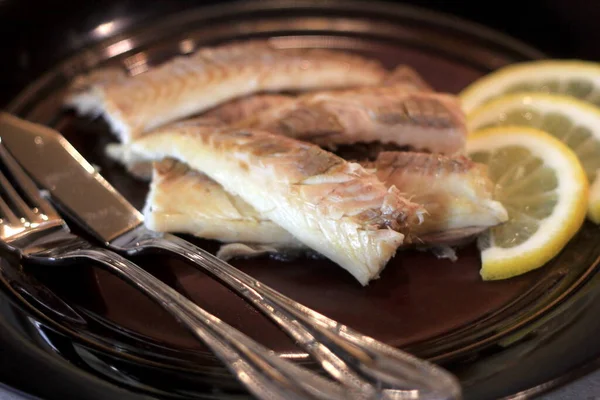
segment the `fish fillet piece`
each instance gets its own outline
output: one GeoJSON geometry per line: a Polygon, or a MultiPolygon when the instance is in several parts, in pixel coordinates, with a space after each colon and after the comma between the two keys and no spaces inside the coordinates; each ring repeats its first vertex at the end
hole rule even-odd
{"type": "Polygon", "coordinates": [[[170,158],[152,162],[152,179],[144,210],[146,227],[155,231],[165,232],[188,233],[202,238],[217,240],[224,242],[237,242],[270,244],[280,247],[294,247],[302,245],[294,237],[281,227],[262,215],[239,196],[230,194],[219,184],[204,174],[190,168],[185,164],[170,158]]]}
{"type": "Polygon", "coordinates": [[[295,98],[294,96],[275,94],[257,94],[236,99],[216,107],[202,114],[201,118],[214,118],[225,124],[232,124],[251,117],[256,114],[271,108],[292,103],[295,98]]]}
{"type": "Polygon", "coordinates": [[[428,214],[421,225],[415,226],[410,237],[406,241],[417,243],[451,244],[473,236],[488,228],[505,222],[508,218],[505,208],[497,201],[493,200],[494,185],[487,175],[487,170],[484,165],[475,163],[464,156],[447,157],[442,155],[408,152],[382,152],[374,163],[365,163],[365,168],[374,168],[380,180],[388,186],[395,186],[413,201],[423,205],[428,214]]]}
{"type": "Polygon", "coordinates": [[[66,107],[76,109],[79,114],[84,115],[91,115],[98,114],[96,95],[93,90],[94,87],[101,87],[111,85],[117,85],[126,81],[131,78],[123,68],[115,67],[105,67],[93,70],[88,73],[79,75],[70,83],[63,101],[66,107]]]}
{"type": "Polygon", "coordinates": [[[103,115],[121,142],[127,143],[146,132],[171,122],[197,114],[232,99],[259,92],[348,87],[379,84],[385,77],[387,71],[377,62],[354,54],[322,49],[282,49],[272,46],[270,41],[254,40],[201,49],[192,55],[175,57],[169,61],[146,72],[114,83],[92,85],[86,95],[68,99],[67,103],[82,114],[103,115]]]}
{"type": "Polygon", "coordinates": [[[150,229],[161,232],[166,231],[189,234],[208,239],[216,239],[226,242],[254,242],[257,237],[266,243],[276,243],[281,246],[290,247],[299,246],[299,242],[293,236],[270,220],[263,217],[252,207],[238,196],[231,195],[220,185],[204,174],[191,169],[185,164],[168,158],[154,163],[152,181],[145,210],[146,224],[150,229]]]}
{"type": "Polygon", "coordinates": [[[427,92],[434,92],[433,88],[429,85],[419,73],[412,68],[408,66],[404,65],[399,65],[393,70],[389,73],[383,82],[383,86],[391,86],[400,84],[405,85],[411,85],[419,90],[427,92]]]}
{"type": "Polygon", "coordinates": [[[452,154],[463,150],[467,134],[464,115],[457,97],[447,94],[420,91],[411,85],[393,85],[389,86],[362,87],[354,90],[327,91],[300,96],[293,102],[269,109],[253,117],[239,122],[234,126],[260,129],[317,144],[321,146],[333,149],[341,145],[372,142],[389,143],[399,146],[409,146],[414,149],[444,154],[452,154]]]}
{"type": "Polygon", "coordinates": [[[70,83],[68,90],[69,94],[72,95],[88,90],[95,85],[100,85],[104,86],[112,84],[117,84],[127,80],[131,77],[124,68],[116,66],[110,66],[95,69],[87,73],[81,74],[75,77],[70,83]]]}
{"type": "MultiPolygon", "coordinates": [[[[131,151],[131,144],[113,143],[108,143],[105,149],[105,153],[108,158],[124,166],[128,173],[138,179],[146,181],[151,181],[153,174],[152,161],[147,158],[142,154],[131,151]]],[[[198,127],[222,127],[226,125],[218,118],[202,116],[185,120],[178,123],[179,126],[198,127]]]]}
{"type": "MultiPolygon", "coordinates": [[[[200,126],[212,126],[216,127],[237,122],[274,106],[288,103],[294,100],[293,96],[273,94],[258,94],[236,99],[213,108],[199,116],[182,121],[178,123],[181,124],[200,126]]],[[[111,159],[125,166],[128,172],[136,178],[149,181],[152,177],[152,162],[135,156],[137,155],[127,151],[127,144],[115,143],[111,143],[106,146],[105,153],[111,159]]],[[[98,79],[109,80],[113,76],[110,72],[108,77],[101,74],[97,75],[98,79]]]]}
{"type": "MultiPolygon", "coordinates": [[[[257,94],[235,99],[215,107],[203,113],[198,117],[190,119],[192,123],[209,125],[234,124],[246,120],[251,124],[251,118],[267,110],[279,107],[288,107],[296,101],[296,97],[288,95],[274,94],[257,94]]],[[[125,166],[129,172],[137,178],[145,180],[151,180],[151,163],[136,159],[131,153],[127,153],[122,145],[112,143],[107,146],[106,151],[107,156],[125,166]]],[[[394,86],[406,91],[422,91],[429,90],[427,85],[415,70],[403,65],[398,67],[388,75],[385,81],[387,85],[394,86]]],[[[107,84],[111,82],[123,80],[126,74],[123,70],[108,69],[97,71],[93,74],[76,80],[73,86],[76,91],[74,95],[86,94],[83,90],[93,84],[107,84]]],[[[382,149],[397,150],[397,146],[393,144],[384,144],[374,142],[337,146],[338,154],[343,154],[344,159],[359,154],[373,154],[368,159],[375,158],[382,149]]],[[[344,95],[352,95],[356,90],[342,90],[324,92],[327,96],[344,95]]],[[[378,93],[376,87],[358,89],[369,93],[378,93]]],[[[383,89],[384,93],[390,89],[383,89]]]]}
{"type": "MultiPolygon", "coordinates": [[[[198,117],[184,120],[178,123],[216,126],[230,123],[239,128],[257,128],[311,142],[334,149],[345,158],[358,158],[362,155],[369,159],[374,159],[380,151],[404,148],[424,149],[432,152],[449,153],[459,152],[464,145],[466,133],[462,111],[455,104],[455,97],[447,95],[421,93],[419,88],[413,85],[397,84],[389,87],[377,86],[331,91],[321,91],[298,97],[265,94],[240,98],[216,107],[198,117]],[[374,109],[383,110],[386,105],[396,106],[397,111],[405,114],[406,122],[401,124],[382,124],[372,119],[374,109]],[[413,95],[419,96],[415,102],[413,95]]],[[[106,150],[108,157],[124,165],[130,173],[139,178],[149,181],[151,174],[151,165],[123,148],[128,145],[109,144],[106,150]]]]}
{"type": "Polygon", "coordinates": [[[156,131],[133,142],[134,151],[143,154],[150,159],[159,160],[169,157],[187,163],[191,168],[202,172],[222,186],[228,192],[239,197],[250,205],[265,219],[269,219],[290,233],[300,242],[335,262],[350,273],[363,285],[376,278],[412,228],[422,222],[424,211],[422,207],[405,199],[395,187],[386,188],[375,175],[365,170],[358,164],[348,162],[314,145],[257,130],[190,126],[174,124],[169,127],[156,131]]]}
{"type": "MultiPolygon", "coordinates": [[[[485,166],[475,163],[463,156],[445,156],[423,153],[399,152],[385,152],[374,162],[365,162],[362,166],[376,171],[377,176],[388,187],[395,186],[413,201],[422,205],[428,213],[422,224],[413,227],[403,244],[422,244],[431,245],[456,244],[468,239],[488,228],[506,221],[507,213],[503,206],[492,198],[493,184],[488,178],[485,166]]],[[[234,243],[241,236],[249,238],[241,241],[268,245],[267,250],[297,248],[302,244],[290,240],[289,234],[283,228],[263,217],[260,213],[237,196],[229,194],[217,183],[206,176],[172,160],[164,160],[154,165],[154,176],[147,200],[146,215],[148,227],[156,231],[190,233],[201,237],[234,243]],[[221,229],[229,221],[224,219],[222,210],[236,209],[240,214],[235,215],[237,232],[221,229]],[[256,227],[255,221],[261,221],[260,232],[256,227]],[[172,215],[182,216],[173,222],[172,215]],[[201,208],[201,219],[196,216],[201,208]],[[198,229],[197,225],[202,225],[203,232],[198,229]]],[[[249,255],[255,248],[246,246],[249,255]]]]}

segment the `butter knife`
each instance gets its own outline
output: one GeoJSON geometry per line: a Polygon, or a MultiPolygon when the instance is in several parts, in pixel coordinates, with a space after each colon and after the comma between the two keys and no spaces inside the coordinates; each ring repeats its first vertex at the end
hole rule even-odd
{"type": "Polygon", "coordinates": [[[23,167],[49,195],[61,210],[112,250],[128,255],[160,251],[171,253],[212,274],[266,315],[318,361],[331,376],[349,388],[380,397],[431,399],[461,399],[461,389],[456,378],[444,369],[360,333],[296,302],[178,236],[150,231],[144,225],[144,217],[102,177],[60,133],[43,125],[32,123],[2,112],[0,116],[0,130],[3,142],[23,167]]]}

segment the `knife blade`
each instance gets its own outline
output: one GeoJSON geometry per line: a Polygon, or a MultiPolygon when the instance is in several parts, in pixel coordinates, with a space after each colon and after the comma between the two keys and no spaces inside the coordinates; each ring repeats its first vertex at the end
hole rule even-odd
{"type": "Polygon", "coordinates": [[[2,111],[0,117],[0,136],[4,144],[34,180],[47,191],[62,211],[83,226],[100,240],[106,243],[110,242],[143,223],[143,215],[110,185],[58,131],[42,125],[30,122],[2,111]]]}

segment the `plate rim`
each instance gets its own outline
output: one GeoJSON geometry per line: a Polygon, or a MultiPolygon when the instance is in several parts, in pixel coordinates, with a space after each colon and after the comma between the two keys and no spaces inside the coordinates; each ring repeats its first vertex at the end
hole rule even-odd
{"type": "MultiPolygon", "coordinates": [[[[520,41],[502,33],[476,23],[459,18],[455,18],[443,13],[438,12],[407,5],[394,5],[383,2],[377,1],[370,2],[354,0],[350,1],[343,1],[335,0],[327,3],[362,5],[368,4],[370,8],[375,6],[373,5],[383,6],[382,10],[386,10],[394,9],[397,13],[399,8],[421,13],[420,15],[426,15],[432,18],[439,18],[447,20],[452,28],[456,28],[454,24],[465,24],[461,29],[462,31],[465,25],[476,31],[483,32],[487,32],[492,35],[485,35],[486,39],[495,37],[506,43],[518,43],[522,45],[524,49],[531,50],[540,58],[545,58],[546,56],[532,47],[520,41]]],[[[26,92],[30,92],[35,90],[35,84],[47,79],[46,74],[52,74],[57,72],[53,69],[36,79],[21,91],[7,107],[8,111],[14,111],[28,99],[25,96],[26,92]]],[[[315,0],[288,1],[268,0],[261,3],[264,4],[275,4],[279,5],[288,3],[298,6],[305,6],[310,4],[322,6],[322,3],[315,0]]],[[[118,32],[115,37],[107,38],[99,41],[93,45],[107,46],[118,41],[118,32]]],[[[66,64],[73,62],[79,56],[72,56],[57,64],[56,69],[66,64]]],[[[243,0],[228,4],[232,6],[251,3],[243,0]]],[[[201,6],[193,9],[196,11],[206,10],[206,6],[201,6]]],[[[547,387],[545,383],[538,386],[542,386],[547,387]]],[[[223,6],[210,6],[220,8],[223,6]]],[[[592,273],[596,273],[595,269],[592,273]]],[[[173,17],[173,14],[168,17],[173,17]]],[[[555,381],[560,378],[552,380],[555,381]]]]}

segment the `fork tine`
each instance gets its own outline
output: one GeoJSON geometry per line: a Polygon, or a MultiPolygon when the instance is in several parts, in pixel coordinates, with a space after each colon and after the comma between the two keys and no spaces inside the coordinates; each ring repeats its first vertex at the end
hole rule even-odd
{"type": "MultiPolygon", "coordinates": [[[[53,217],[59,217],[55,210],[49,202],[41,196],[39,190],[35,184],[5,147],[0,140],[0,158],[12,175],[15,180],[29,198],[30,201],[44,214],[50,218],[53,217]]],[[[35,215],[23,201],[15,190],[15,193],[19,199],[25,206],[29,213],[35,217],[35,215]]],[[[6,178],[5,178],[7,187],[4,182],[0,182],[4,186],[14,190],[6,178]]]]}
{"type": "Polygon", "coordinates": [[[19,218],[14,214],[10,207],[4,200],[0,195],[0,210],[2,213],[2,217],[7,220],[8,223],[15,226],[21,224],[21,222],[19,218]]]}
{"type": "Polygon", "coordinates": [[[24,217],[30,221],[34,221],[38,218],[35,214],[25,202],[22,198],[13,187],[4,174],[0,171],[0,185],[6,194],[9,200],[17,207],[19,215],[24,217]]]}

